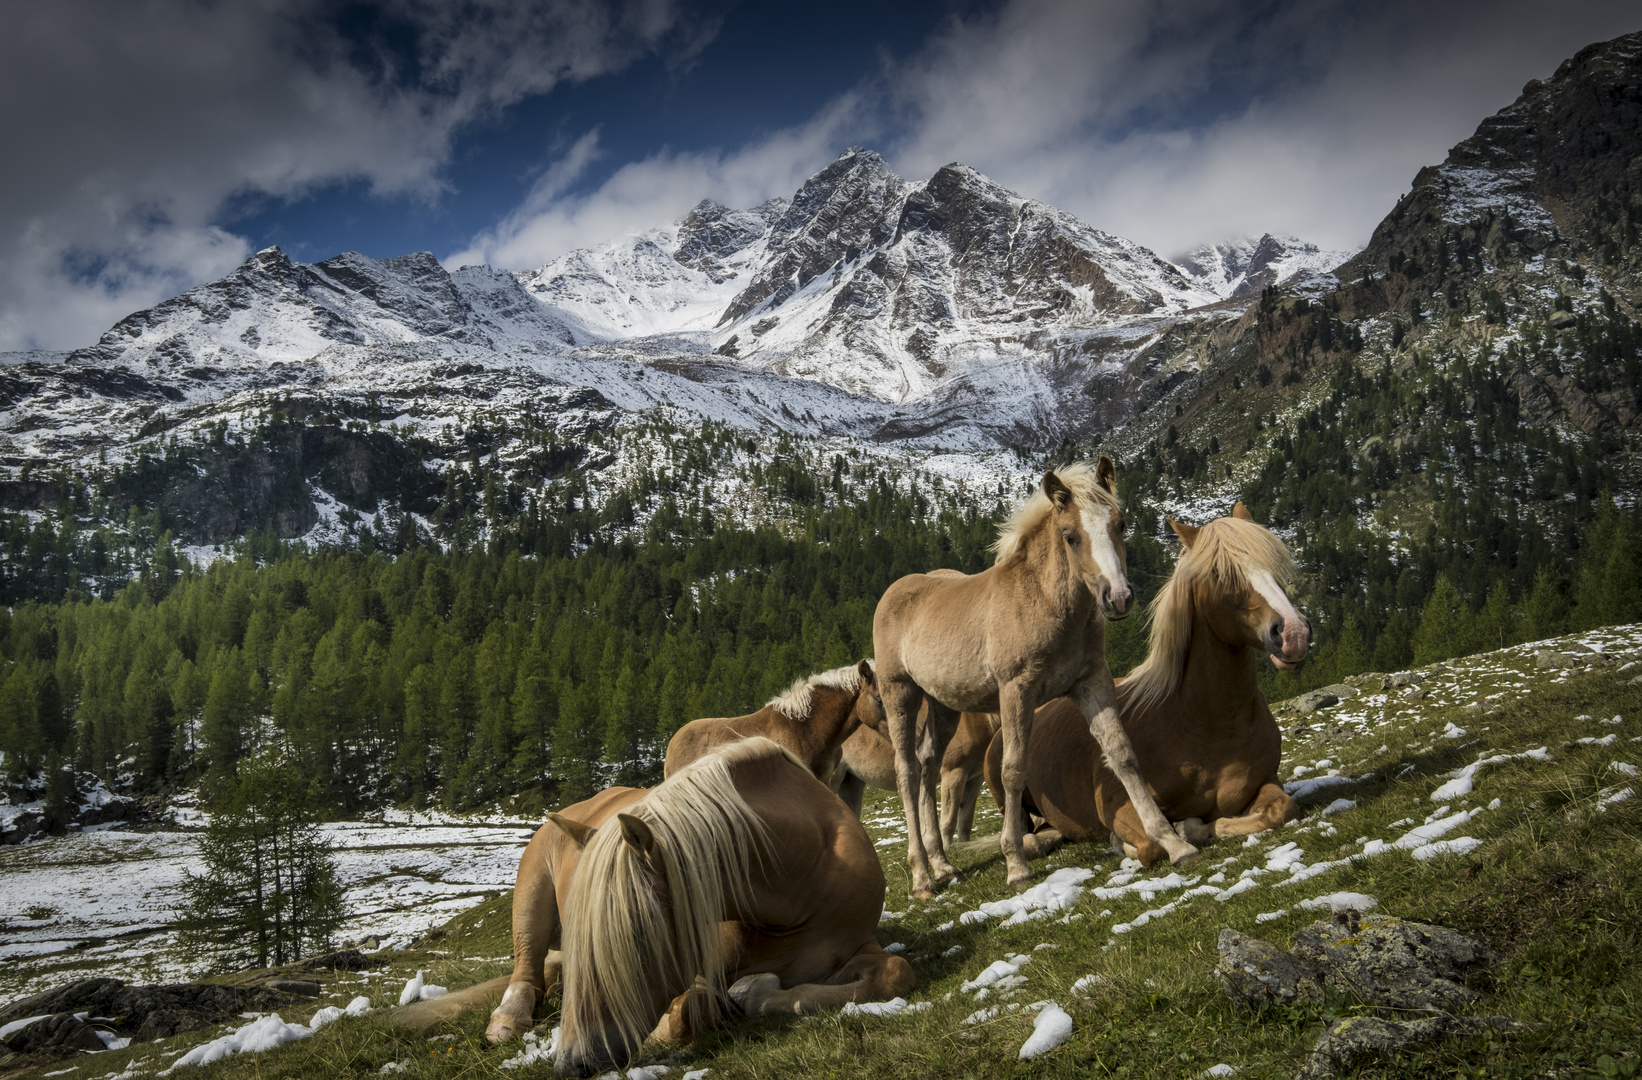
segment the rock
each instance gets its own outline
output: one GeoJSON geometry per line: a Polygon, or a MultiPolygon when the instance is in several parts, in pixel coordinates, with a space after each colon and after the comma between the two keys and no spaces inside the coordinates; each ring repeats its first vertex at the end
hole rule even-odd
{"type": "Polygon", "coordinates": [[[1320,689],[1304,694],[1293,700],[1296,710],[1301,713],[1307,714],[1338,704],[1340,697],[1320,689]]]}
{"type": "Polygon", "coordinates": [[[1430,1045],[1448,1038],[1491,1029],[1498,1030],[1512,1029],[1522,1026],[1504,1017],[1479,1018],[1444,1016],[1401,1022],[1369,1016],[1357,1016],[1334,1021],[1320,1038],[1311,1058],[1296,1076],[1307,1080],[1336,1076],[1336,1070],[1354,1071],[1384,1055],[1430,1045]]]}
{"type": "Polygon", "coordinates": [[[1359,695],[1359,690],[1355,687],[1345,683],[1338,683],[1322,687],[1320,692],[1332,695],[1341,701],[1349,700],[1359,695]]]}
{"type": "Polygon", "coordinates": [[[1381,685],[1381,689],[1395,689],[1417,684],[1423,681],[1425,677],[1421,672],[1406,671],[1393,674],[1384,678],[1381,685]]]}
{"type": "Polygon", "coordinates": [[[78,1019],[73,1013],[61,1012],[44,1017],[9,1035],[2,1044],[13,1053],[37,1054],[48,1053],[71,1053],[75,1051],[101,1051],[107,1048],[92,1026],[78,1019]]]}
{"type": "Polygon", "coordinates": [[[1565,652],[1550,650],[1541,650],[1536,653],[1535,660],[1536,667],[1543,669],[1566,669],[1578,666],[1582,663],[1579,658],[1565,652]]]}
{"type": "Polygon", "coordinates": [[[1405,700],[1414,701],[1419,701],[1425,699],[1429,694],[1429,690],[1424,687],[1415,685],[1409,687],[1403,692],[1402,696],[1405,700]]]}
{"type": "MultiPolygon", "coordinates": [[[[290,1007],[297,998],[270,986],[238,987],[209,984],[176,984],[157,986],[129,986],[113,978],[91,978],[23,998],[0,1007],[0,1025],[31,1016],[82,1013],[116,1019],[109,1025],[117,1034],[146,1041],[233,1020],[246,1011],[268,1012],[290,1007]]],[[[313,988],[317,997],[317,983],[302,984],[313,988]]]]}
{"type": "Polygon", "coordinates": [[[261,985],[273,990],[298,996],[312,998],[318,997],[322,989],[318,982],[283,978],[274,978],[263,981],[261,985]]]}
{"type": "MultiPolygon", "coordinates": [[[[384,965],[388,961],[366,956],[359,948],[342,950],[306,960],[292,967],[296,969],[311,971],[356,971],[384,965]]],[[[375,948],[376,938],[370,938],[363,945],[368,948],[375,948]]]]}
{"type": "Polygon", "coordinates": [[[1293,955],[1301,962],[1320,971],[1328,988],[1360,998],[1365,1004],[1403,1009],[1445,1009],[1476,1001],[1481,995],[1463,985],[1466,973],[1498,962],[1502,958],[1486,946],[1452,929],[1380,915],[1361,916],[1349,910],[1312,924],[1295,933],[1293,955]]]}
{"type": "Polygon", "coordinates": [[[1287,1005],[1301,1000],[1318,1002],[1322,1000],[1324,983],[1322,974],[1307,964],[1266,942],[1228,928],[1222,930],[1218,943],[1219,958],[1215,971],[1226,994],[1245,1006],[1256,1009],[1274,1005],[1287,1005]]]}
{"type": "Polygon", "coordinates": [[[1481,716],[1484,711],[1484,705],[1480,702],[1474,702],[1465,706],[1462,710],[1463,714],[1469,716],[1481,716]]]}

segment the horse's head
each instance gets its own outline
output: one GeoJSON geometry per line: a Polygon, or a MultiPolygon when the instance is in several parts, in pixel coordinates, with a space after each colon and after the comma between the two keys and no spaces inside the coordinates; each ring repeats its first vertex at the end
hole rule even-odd
{"type": "Polygon", "coordinates": [[[581,864],[563,912],[565,955],[563,1008],[554,1068],[558,1076],[590,1076],[626,1064],[687,982],[666,972],[645,970],[657,957],[672,958],[673,908],[669,876],[656,833],[642,817],[618,813],[614,821],[596,830],[581,826],[580,835],[560,824],[582,850],[581,864]]]}
{"type": "Polygon", "coordinates": [[[1123,536],[1127,527],[1124,514],[1115,497],[1115,471],[1111,459],[1102,454],[1093,470],[1092,484],[1084,466],[1070,484],[1053,470],[1045,473],[1041,487],[1049,502],[1050,542],[1062,545],[1077,576],[1098,602],[1106,619],[1122,619],[1131,611],[1132,593],[1126,577],[1126,552],[1123,536]]]}
{"type": "Polygon", "coordinates": [[[1169,520],[1191,558],[1212,542],[1213,550],[1202,555],[1210,563],[1191,578],[1193,605],[1222,641],[1264,650],[1278,669],[1293,670],[1305,662],[1311,639],[1311,625],[1290,600],[1284,584],[1291,564],[1286,550],[1275,536],[1256,523],[1240,501],[1230,517],[1199,528],[1169,520]],[[1203,535],[1209,530],[1215,530],[1207,540],[1203,535]]]}
{"type": "Polygon", "coordinates": [[[869,659],[862,659],[857,667],[861,679],[858,692],[844,733],[846,738],[859,726],[865,726],[887,737],[887,731],[884,727],[885,714],[879,689],[876,683],[874,662],[869,659]]]}

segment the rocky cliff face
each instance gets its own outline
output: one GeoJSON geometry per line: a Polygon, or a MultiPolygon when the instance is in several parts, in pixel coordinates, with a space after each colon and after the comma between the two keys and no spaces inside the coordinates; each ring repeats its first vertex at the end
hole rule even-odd
{"type": "Polygon", "coordinates": [[[1325,250],[1297,238],[1266,233],[1258,238],[1244,237],[1192,249],[1175,261],[1190,281],[1222,298],[1259,294],[1265,287],[1288,283],[1301,275],[1325,275],[1350,258],[1355,251],[1325,250]]]}

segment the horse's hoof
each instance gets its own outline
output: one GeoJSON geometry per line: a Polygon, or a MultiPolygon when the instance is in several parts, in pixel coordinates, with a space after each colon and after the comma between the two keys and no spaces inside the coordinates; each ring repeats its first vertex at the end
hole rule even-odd
{"type": "Polygon", "coordinates": [[[486,1041],[493,1045],[502,1043],[519,1036],[531,1027],[531,1022],[528,1017],[521,1026],[516,1018],[494,1014],[485,1032],[486,1041]]]}
{"type": "Polygon", "coordinates": [[[757,1017],[766,1014],[769,1001],[781,990],[779,977],[772,973],[760,973],[743,977],[730,986],[727,993],[734,1005],[747,1017],[757,1017]]]}
{"type": "Polygon", "coordinates": [[[1023,876],[1009,876],[1007,883],[1015,892],[1023,892],[1032,886],[1035,877],[1029,872],[1023,876]]]}
{"type": "Polygon", "coordinates": [[[1182,841],[1175,845],[1169,845],[1167,848],[1172,865],[1181,865],[1195,859],[1199,854],[1199,850],[1190,844],[1182,841]]]}
{"type": "Polygon", "coordinates": [[[1214,829],[1200,817],[1193,817],[1181,821],[1175,824],[1174,828],[1178,835],[1189,844],[1200,845],[1213,837],[1214,829]]]}

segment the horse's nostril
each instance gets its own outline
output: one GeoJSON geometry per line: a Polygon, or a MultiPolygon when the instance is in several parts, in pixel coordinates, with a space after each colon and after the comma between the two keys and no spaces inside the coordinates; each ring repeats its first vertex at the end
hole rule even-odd
{"type": "Polygon", "coordinates": [[[1283,636],[1284,624],[1281,619],[1277,619],[1271,624],[1270,631],[1272,638],[1280,640],[1283,636]]]}

